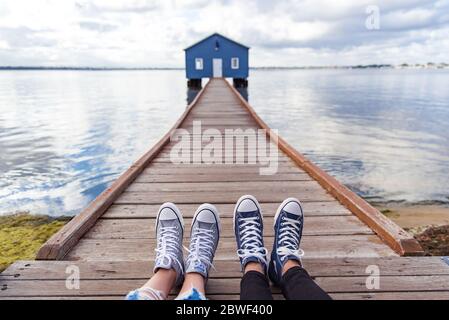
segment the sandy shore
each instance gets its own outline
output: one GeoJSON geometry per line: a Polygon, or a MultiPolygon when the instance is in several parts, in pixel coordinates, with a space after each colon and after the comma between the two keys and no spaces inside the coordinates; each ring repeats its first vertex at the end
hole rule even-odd
{"type": "Polygon", "coordinates": [[[376,206],[381,212],[404,229],[412,234],[419,242],[424,250],[425,255],[444,256],[449,255],[449,205],[415,205],[393,204],[386,205],[380,205],[376,206]]]}
{"type": "Polygon", "coordinates": [[[403,228],[410,229],[423,228],[427,226],[436,226],[449,225],[449,206],[437,205],[411,205],[389,204],[385,205],[376,206],[379,210],[396,223],[403,228]]]}

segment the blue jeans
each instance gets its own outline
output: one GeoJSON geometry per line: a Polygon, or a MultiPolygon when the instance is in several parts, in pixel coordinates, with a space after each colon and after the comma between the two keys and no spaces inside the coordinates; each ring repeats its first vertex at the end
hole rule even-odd
{"type": "MultiPolygon", "coordinates": [[[[205,296],[198,291],[197,289],[193,288],[190,291],[182,295],[177,297],[176,300],[207,300],[205,296]]],[[[154,298],[154,299],[146,294],[142,294],[141,289],[131,291],[126,297],[125,300],[135,301],[138,300],[161,300],[154,298]]]]}

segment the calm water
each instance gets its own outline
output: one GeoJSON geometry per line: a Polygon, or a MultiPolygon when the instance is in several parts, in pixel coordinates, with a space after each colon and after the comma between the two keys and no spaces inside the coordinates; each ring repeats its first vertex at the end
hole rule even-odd
{"type": "MultiPolygon", "coordinates": [[[[54,215],[71,215],[78,212],[100,193],[123,171],[158,140],[174,123],[186,106],[187,92],[183,71],[114,71],[98,72],[76,71],[0,71],[0,214],[21,210],[54,215]]],[[[262,71],[251,71],[249,101],[267,123],[278,130],[286,140],[352,189],[371,201],[442,202],[449,202],[449,71],[441,70],[320,70],[262,71]]]]}

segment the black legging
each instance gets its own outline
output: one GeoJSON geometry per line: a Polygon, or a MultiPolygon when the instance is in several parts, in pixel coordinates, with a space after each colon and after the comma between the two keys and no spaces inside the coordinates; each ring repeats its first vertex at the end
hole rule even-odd
{"type": "MultiPolygon", "coordinates": [[[[331,300],[330,296],[314,282],[305,269],[298,266],[290,269],[282,276],[281,289],[284,296],[287,300],[331,300]]],[[[243,277],[241,281],[241,291],[240,296],[241,300],[273,300],[268,278],[260,272],[254,271],[248,271],[243,277]]]]}

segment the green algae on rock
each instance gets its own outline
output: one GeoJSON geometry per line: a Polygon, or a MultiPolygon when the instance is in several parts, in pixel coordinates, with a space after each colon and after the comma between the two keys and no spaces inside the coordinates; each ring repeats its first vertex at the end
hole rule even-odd
{"type": "Polygon", "coordinates": [[[15,215],[0,216],[0,273],[16,260],[27,260],[34,259],[37,252],[44,242],[61,228],[70,218],[63,217],[57,218],[41,215],[33,215],[26,213],[13,214],[15,215]]]}

